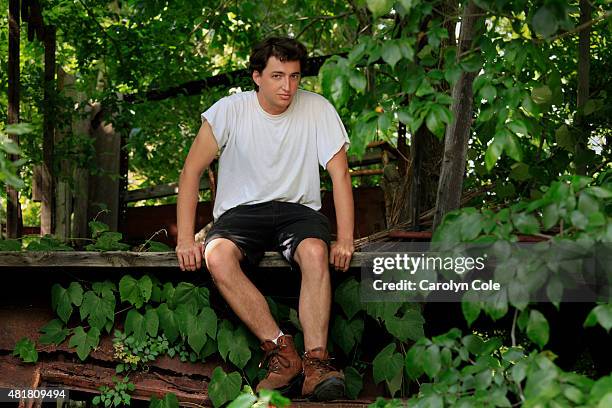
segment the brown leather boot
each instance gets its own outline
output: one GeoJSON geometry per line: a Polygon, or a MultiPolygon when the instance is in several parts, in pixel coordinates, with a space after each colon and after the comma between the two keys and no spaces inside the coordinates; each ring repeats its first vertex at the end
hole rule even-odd
{"type": "Polygon", "coordinates": [[[345,385],[344,374],[333,367],[330,363],[330,359],[326,350],[322,346],[309,351],[304,354],[303,363],[304,373],[305,377],[302,389],[302,396],[311,399],[319,401],[326,401],[343,398],[345,394],[345,385]]]}
{"type": "Polygon", "coordinates": [[[260,381],[256,388],[257,393],[262,389],[277,390],[282,393],[289,391],[300,380],[299,375],[302,371],[302,362],[295,348],[292,336],[288,335],[284,335],[279,337],[276,344],[270,340],[265,340],[260,347],[265,351],[265,355],[264,359],[260,365],[260,368],[267,360],[268,364],[268,372],[265,378],[260,381]]]}

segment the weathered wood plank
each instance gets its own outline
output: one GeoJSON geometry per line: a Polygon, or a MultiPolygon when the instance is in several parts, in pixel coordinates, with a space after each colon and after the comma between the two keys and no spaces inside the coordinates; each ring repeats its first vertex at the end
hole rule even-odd
{"type": "MultiPolygon", "coordinates": [[[[178,194],[178,182],[160,185],[159,185],[146,188],[128,191],[122,195],[123,202],[131,202],[148,199],[170,196],[178,194]]],[[[200,181],[200,190],[206,190],[210,188],[209,179],[202,177],[200,181]]]]}
{"type": "MultiPolygon", "coordinates": [[[[112,267],[120,268],[129,267],[158,267],[165,268],[178,267],[175,252],[129,252],[125,251],[97,252],[84,252],[80,251],[68,252],[16,252],[0,251],[0,268],[9,267],[13,268],[26,267],[112,267]]],[[[285,267],[290,266],[277,252],[267,252],[260,264],[261,267],[285,267]]],[[[368,254],[364,253],[355,253],[351,261],[351,267],[359,267],[368,254]]]]}

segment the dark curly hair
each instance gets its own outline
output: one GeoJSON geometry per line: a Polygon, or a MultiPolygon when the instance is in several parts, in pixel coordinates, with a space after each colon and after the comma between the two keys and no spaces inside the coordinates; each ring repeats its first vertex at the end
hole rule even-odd
{"type": "MultiPolygon", "coordinates": [[[[307,51],[304,45],[292,38],[280,37],[270,37],[254,46],[249,59],[249,70],[251,74],[256,71],[260,73],[265,69],[268,59],[273,56],[283,62],[288,61],[300,61],[300,69],[304,68],[307,56],[307,51]]],[[[259,90],[255,83],[256,92],[259,90]]]]}

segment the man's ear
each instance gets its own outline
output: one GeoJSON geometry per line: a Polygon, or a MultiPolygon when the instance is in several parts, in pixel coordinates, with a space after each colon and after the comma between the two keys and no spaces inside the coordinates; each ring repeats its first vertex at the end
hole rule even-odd
{"type": "Polygon", "coordinates": [[[253,71],[252,76],[253,81],[259,86],[260,84],[261,73],[258,71],[253,71]]]}

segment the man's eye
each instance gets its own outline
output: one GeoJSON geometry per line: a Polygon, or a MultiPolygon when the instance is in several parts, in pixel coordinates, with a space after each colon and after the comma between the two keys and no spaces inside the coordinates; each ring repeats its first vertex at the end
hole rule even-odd
{"type": "Polygon", "coordinates": [[[277,74],[275,74],[271,76],[273,77],[271,78],[277,79],[281,78],[281,75],[277,74]]]}

